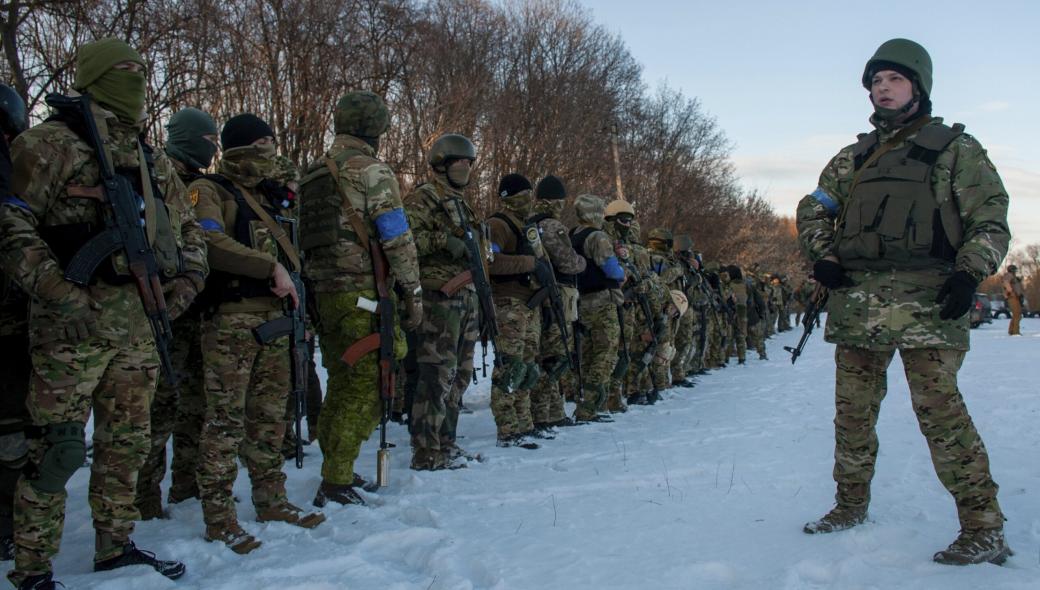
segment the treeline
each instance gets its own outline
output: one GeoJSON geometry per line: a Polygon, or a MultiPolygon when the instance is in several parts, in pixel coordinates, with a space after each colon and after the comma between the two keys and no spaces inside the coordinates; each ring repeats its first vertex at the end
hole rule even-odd
{"type": "Polygon", "coordinates": [[[12,0],[0,5],[4,60],[2,72],[41,117],[44,94],[67,89],[72,81],[76,46],[104,35],[124,38],[142,52],[149,66],[150,137],[163,138],[162,125],[171,113],[184,106],[202,107],[220,120],[247,110],[268,119],[277,134],[281,152],[302,166],[319,156],[331,137],[331,106],[344,91],[367,88],[385,96],[394,121],[380,151],[398,172],[406,189],[425,175],[425,150],[442,132],[460,132],[473,138],[478,148],[476,206],[489,213],[498,177],[515,170],[535,179],[549,172],[565,178],[573,195],[586,191],[614,198],[616,177],[611,145],[616,130],[624,195],[635,205],[644,232],[661,224],[691,235],[708,258],[740,263],[761,262],[765,268],[792,272],[801,267],[790,220],[778,218],[765,201],[740,189],[730,158],[731,145],[715,120],[706,114],[697,100],[670,88],[647,89],[640,68],[621,37],[596,24],[587,10],[568,0],[534,0],[500,3],[483,0],[12,0]]]}

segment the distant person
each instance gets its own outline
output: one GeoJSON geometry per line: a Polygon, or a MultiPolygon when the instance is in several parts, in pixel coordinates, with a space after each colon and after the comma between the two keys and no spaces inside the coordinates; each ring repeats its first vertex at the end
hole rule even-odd
{"type": "Polygon", "coordinates": [[[1022,280],[1018,275],[1018,267],[1012,264],[1008,266],[1003,281],[1003,287],[1005,298],[1011,314],[1011,320],[1008,329],[1008,335],[1020,335],[1020,324],[1023,308],[1024,287],[1022,280]]]}
{"type": "Polygon", "coordinates": [[[982,146],[959,125],[950,126],[931,116],[932,62],[924,47],[905,39],[894,39],[882,44],[866,65],[861,82],[870,93],[873,131],[839,152],[822,172],[817,190],[800,201],[796,216],[801,249],[814,261],[813,276],[830,291],[825,339],[836,344],[835,480],[837,506],[820,519],[804,526],[805,533],[831,533],[865,522],[878,448],[875,426],[887,385],[887,368],[898,348],[921,430],[926,437],[938,478],[955,499],[961,530],[955,541],[933,557],[942,564],[1003,563],[1011,553],[1004,538],[1004,517],[997,500],[998,487],[991,477],[987,452],[957,388],[957,374],[969,345],[969,312],[977,285],[1001,265],[1010,239],[1007,221],[1008,194],[982,146]]]}

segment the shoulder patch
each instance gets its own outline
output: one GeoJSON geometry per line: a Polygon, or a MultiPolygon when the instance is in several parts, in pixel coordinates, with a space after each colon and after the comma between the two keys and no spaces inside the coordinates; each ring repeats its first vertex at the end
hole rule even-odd
{"type": "Polygon", "coordinates": [[[191,204],[193,207],[197,205],[199,200],[199,189],[196,187],[190,191],[189,196],[191,204]]]}

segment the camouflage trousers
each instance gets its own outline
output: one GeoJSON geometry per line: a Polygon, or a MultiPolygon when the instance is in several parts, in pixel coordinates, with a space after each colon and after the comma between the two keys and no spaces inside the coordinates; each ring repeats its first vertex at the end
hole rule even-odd
{"type": "Polygon", "coordinates": [[[746,356],[748,329],[747,322],[747,305],[737,305],[730,327],[730,333],[728,357],[737,356],[739,361],[744,361],[746,356]]]}
{"type": "Polygon", "coordinates": [[[474,290],[462,289],[452,297],[433,289],[423,290],[424,318],[419,334],[419,346],[417,358],[419,365],[419,382],[412,408],[412,417],[410,422],[411,442],[414,454],[432,457],[445,453],[455,444],[459,410],[462,396],[472,377],[474,349],[478,338],[478,301],[474,290]]]}
{"type": "Polygon", "coordinates": [[[617,360],[620,331],[615,303],[610,302],[593,306],[586,305],[582,301],[579,308],[580,323],[585,333],[582,342],[581,359],[584,379],[586,384],[584,401],[579,402],[575,412],[575,417],[580,420],[587,420],[595,417],[597,411],[605,406],[609,381],[617,360]]]}
{"type": "Polygon", "coordinates": [[[32,367],[29,352],[28,333],[24,332],[0,336],[0,355],[4,360],[0,365],[0,537],[10,537],[13,533],[13,509],[16,486],[27,458],[28,449],[24,429],[29,420],[26,404],[32,367]]]}
{"type": "Polygon", "coordinates": [[[161,484],[166,472],[167,441],[173,436],[170,497],[178,500],[198,496],[196,477],[198,458],[198,444],[206,409],[205,392],[203,381],[199,327],[201,320],[197,317],[182,317],[172,325],[174,336],[171,352],[171,359],[174,369],[181,378],[178,388],[171,387],[164,379],[160,380],[151,408],[151,443],[149,455],[138,476],[136,505],[143,515],[154,514],[161,510],[161,484]]]}
{"type": "MultiPolygon", "coordinates": [[[[317,301],[320,320],[319,336],[323,352],[322,361],[328,375],[326,395],[318,421],[318,441],[323,454],[322,478],[325,482],[346,486],[353,482],[354,466],[362,445],[371,435],[379,424],[382,412],[379,378],[379,349],[364,354],[352,368],[342,361],[341,356],[354,343],[378,330],[378,319],[376,315],[357,306],[358,297],[376,300],[375,291],[362,290],[343,293],[318,293],[317,301]]],[[[406,345],[403,333],[396,327],[394,349],[396,360],[404,357],[406,345]]]]}
{"type": "Polygon", "coordinates": [[[237,458],[241,457],[248,470],[251,482],[253,504],[259,510],[285,503],[285,475],[282,471],[283,458],[281,448],[285,432],[284,411],[290,385],[290,373],[287,341],[281,338],[268,345],[259,345],[250,331],[266,321],[283,316],[280,311],[251,313],[219,313],[201,324],[201,346],[204,362],[204,379],[206,399],[205,419],[199,442],[199,462],[197,478],[205,524],[220,526],[238,520],[232,491],[238,472],[237,458]]]}
{"type": "Polygon", "coordinates": [[[748,325],[747,344],[748,347],[753,347],[759,355],[760,359],[764,359],[767,355],[765,346],[764,327],[764,322],[760,319],[759,321],[748,325]]]}
{"type": "MultiPolygon", "coordinates": [[[[998,487],[991,477],[988,455],[957,386],[957,374],[965,354],[964,350],[904,349],[900,351],[909,385],[911,398],[921,431],[927,439],[933,465],[939,479],[955,500],[962,529],[990,529],[1003,527],[1003,516],[997,500],[998,487]]],[[[836,366],[835,462],[833,474],[837,485],[836,501],[843,506],[866,506],[870,499],[870,483],[874,474],[878,448],[876,425],[881,402],[887,393],[887,370],[895,350],[875,351],[838,344],[835,352],[836,366]]]]}
{"type": "Polygon", "coordinates": [[[494,301],[500,329],[497,353],[502,364],[493,370],[490,405],[496,425],[497,436],[500,440],[530,431],[534,428],[531,407],[531,390],[537,382],[540,368],[536,363],[542,326],[540,308],[530,309],[523,300],[510,297],[496,297],[494,301]]]}
{"type": "Polygon", "coordinates": [[[662,335],[658,335],[658,342],[653,361],[651,365],[652,377],[651,384],[653,388],[661,390],[667,389],[671,387],[671,380],[670,369],[671,359],[675,357],[674,338],[674,322],[668,321],[662,335]]]}
{"type": "Polygon", "coordinates": [[[766,317],[765,320],[764,333],[766,338],[772,337],[776,333],[777,317],[776,308],[773,306],[767,305],[766,317]]]}
{"type": "MultiPolygon", "coordinates": [[[[558,421],[566,417],[564,400],[559,381],[565,375],[552,375],[549,371],[558,364],[559,359],[567,358],[572,352],[565,349],[557,322],[549,320],[546,313],[547,309],[543,307],[541,311],[542,317],[539,322],[542,328],[539,348],[536,358],[541,368],[541,373],[536,384],[531,391],[531,416],[534,423],[548,423],[558,421]]],[[[573,331],[568,325],[568,345],[573,346],[573,331]]]]}
{"type": "Polygon", "coordinates": [[[777,330],[781,332],[790,330],[793,327],[791,326],[790,309],[786,306],[778,308],[778,315],[777,330]]]}
{"type": "MultiPolygon", "coordinates": [[[[116,556],[132,533],[139,515],[134,505],[138,472],[148,453],[150,406],[159,373],[158,356],[151,338],[126,338],[120,343],[96,336],[78,342],[53,341],[36,344],[31,351],[33,372],[27,404],[32,426],[44,429],[64,422],[85,425],[92,411],[94,418],[94,454],[89,485],[88,498],[99,543],[94,554],[97,561],[116,556]]],[[[15,497],[14,514],[16,551],[15,568],[7,576],[16,586],[24,577],[51,572],[50,559],[56,554],[60,545],[65,515],[66,492],[49,493],[37,489],[29,478],[23,476],[18,482],[15,497]]],[[[50,446],[44,437],[32,437],[28,439],[29,461],[38,466],[50,446]]]]}
{"type": "Polygon", "coordinates": [[[621,408],[626,400],[623,398],[636,394],[638,389],[638,380],[634,366],[638,356],[641,352],[642,348],[634,348],[636,335],[635,311],[631,303],[620,306],[618,347],[619,353],[627,350],[629,362],[624,374],[619,377],[611,377],[606,408],[610,410],[617,410],[621,408]]]}
{"type": "Polygon", "coordinates": [[[697,311],[691,308],[680,318],[674,340],[675,353],[671,363],[671,372],[674,382],[685,378],[689,370],[689,363],[695,344],[697,325],[697,311]]]}

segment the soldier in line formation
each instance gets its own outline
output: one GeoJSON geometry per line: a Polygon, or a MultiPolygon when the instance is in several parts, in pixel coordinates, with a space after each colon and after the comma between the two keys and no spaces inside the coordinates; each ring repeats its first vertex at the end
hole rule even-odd
{"type": "MultiPolygon", "coordinates": [[[[812,285],[793,290],[782,275],[704,260],[691,236],[655,227],[644,244],[633,204],[586,194],[574,198],[575,228],[561,222],[568,196],[564,180],[548,174],[536,183],[513,172],[499,180],[497,213],[481,221],[466,197],[478,151],[468,138],[452,133],[438,137],[428,152],[428,178],[403,198],[393,169],[377,157],[391,118],[382,100],[371,92],[349,92],[332,109],[335,137],[330,148],[301,174],[276,155],[277,137],[266,121],[246,112],[228,119],[220,129],[210,115],[191,107],[174,114],[163,153],[144,142],[144,59],[126,43],[108,38],[79,48],[74,97],[44,123],[25,131],[25,104],[9,88],[0,88],[0,268],[3,279],[3,343],[30,356],[4,365],[3,387],[11,407],[0,417],[0,536],[16,562],[8,577],[19,588],[54,589],[51,559],[58,549],[64,520],[65,484],[85,459],[84,425],[93,412],[95,446],[89,493],[96,533],[95,570],[141,564],[175,580],[185,572],[184,564],[137,549],[130,537],[135,519],[164,517],[160,487],[172,432],[174,449],[168,503],[199,497],[207,541],[220,541],[239,555],[262,546],[238,521],[232,487],[239,457],[247,466],[257,520],[318,527],[326,517],[288,502],[282,470],[291,374],[289,344],[284,338],[261,344],[255,330],[303,305],[311,309],[328,376],[327,395],[311,426],[324,455],[320,482],[312,504],[365,504],[357,489],[367,483],[353,469],[362,444],[392,411],[410,428],[413,470],[459,469],[477,459],[457,444],[457,425],[466,386],[474,379],[474,351],[478,340],[494,350],[491,407],[499,446],[537,449],[557,428],[611,420],[631,405],[656,404],[668,388],[694,386],[693,376],[737,362],[744,366],[749,348],[767,361],[765,339],[790,328],[791,311],[807,304],[812,285]],[[73,282],[71,264],[110,222],[108,177],[133,199],[134,228],[148,241],[149,270],[166,304],[150,305],[129,251],[107,255],[87,281],[73,282]],[[381,393],[393,392],[396,369],[402,360],[404,402],[390,409],[381,393]],[[564,398],[573,399],[574,415],[565,414],[564,398]]],[[[995,486],[984,469],[985,451],[976,435],[962,456],[987,475],[974,486],[951,484],[970,538],[937,557],[948,563],[993,559],[1003,546],[995,486]]],[[[863,522],[872,460],[839,467],[839,506],[806,532],[828,532],[863,522]]],[[[833,202],[815,193],[799,210],[804,242],[826,287],[847,285],[822,240],[833,202]]],[[[883,372],[885,353],[856,348],[863,342],[848,340],[849,360],[839,359],[839,451],[862,426],[842,413],[843,391],[867,395],[863,385],[847,385],[868,369],[883,372]]],[[[964,265],[972,281],[993,268],[1001,245],[981,242],[964,265]]],[[[933,445],[939,459],[960,482],[954,450],[933,445]]],[[[845,167],[820,181],[845,198],[845,167]]],[[[915,79],[923,96],[930,90],[930,69],[915,79]]],[[[945,353],[955,374],[961,355],[945,353]]]]}

